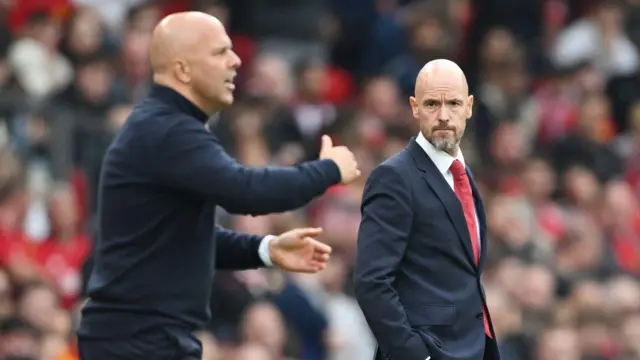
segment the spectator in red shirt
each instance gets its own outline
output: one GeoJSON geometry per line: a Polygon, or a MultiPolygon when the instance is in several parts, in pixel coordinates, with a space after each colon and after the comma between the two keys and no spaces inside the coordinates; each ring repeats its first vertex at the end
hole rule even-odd
{"type": "Polygon", "coordinates": [[[48,201],[48,208],[51,231],[49,238],[39,245],[36,257],[39,266],[47,278],[51,280],[61,295],[64,307],[69,309],[74,305],[81,288],[81,275],[83,262],[89,254],[91,246],[89,238],[80,229],[79,214],[72,190],[67,187],[61,187],[54,190],[48,201]]]}

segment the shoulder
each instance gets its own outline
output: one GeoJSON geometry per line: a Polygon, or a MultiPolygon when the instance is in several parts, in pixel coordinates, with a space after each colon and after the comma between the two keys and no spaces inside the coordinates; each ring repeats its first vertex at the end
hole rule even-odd
{"type": "Polygon", "coordinates": [[[367,180],[366,190],[377,187],[395,187],[400,186],[401,188],[408,189],[408,179],[410,175],[409,166],[411,158],[407,151],[404,150],[390,157],[374,168],[367,180]]]}
{"type": "Polygon", "coordinates": [[[405,149],[393,155],[385,160],[381,163],[372,171],[371,176],[377,177],[388,178],[393,179],[397,177],[405,177],[408,172],[409,166],[411,163],[412,159],[408,151],[405,149]]]}
{"type": "Polygon", "coordinates": [[[195,134],[193,133],[208,134],[204,124],[186,114],[177,111],[171,107],[153,99],[147,99],[135,106],[124,126],[119,137],[123,140],[130,140],[139,144],[154,145],[158,145],[166,140],[168,136],[173,134],[178,136],[184,133],[195,134]]]}
{"type": "Polygon", "coordinates": [[[388,166],[396,168],[400,168],[407,167],[413,163],[413,158],[411,154],[407,148],[394,154],[382,162],[380,165],[388,166]]]}

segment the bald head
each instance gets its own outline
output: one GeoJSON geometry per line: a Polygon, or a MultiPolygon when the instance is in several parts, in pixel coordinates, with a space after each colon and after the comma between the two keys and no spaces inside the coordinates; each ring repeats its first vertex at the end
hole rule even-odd
{"type": "Polygon", "coordinates": [[[181,12],[169,15],[160,21],[153,32],[150,48],[150,61],[154,74],[168,71],[173,63],[179,59],[189,56],[207,34],[215,34],[219,36],[226,33],[223,24],[216,18],[210,15],[199,12],[181,12]]]}
{"type": "Polygon", "coordinates": [[[153,31],[150,49],[150,60],[155,82],[172,88],[183,95],[207,113],[212,114],[233,103],[234,81],[237,69],[241,63],[238,57],[232,49],[232,43],[222,23],[216,17],[200,12],[182,12],[169,15],[161,20],[153,31]]]}
{"type": "Polygon", "coordinates": [[[437,59],[427,63],[420,71],[417,77],[415,85],[415,94],[423,92],[430,82],[434,84],[445,82],[455,86],[460,86],[463,91],[465,96],[468,96],[468,85],[465,74],[459,66],[455,62],[445,59],[437,59]]]}

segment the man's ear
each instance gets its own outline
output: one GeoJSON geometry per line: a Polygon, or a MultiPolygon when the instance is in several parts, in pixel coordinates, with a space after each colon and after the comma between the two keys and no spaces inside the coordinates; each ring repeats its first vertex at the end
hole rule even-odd
{"type": "Polygon", "coordinates": [[[409,100],[414,118],[416,118],[418,115],[419,111],[419,107],[417,101],[415,97],[410,97],[409,100]]]}
{"type": "Polygon", "coordinates": [[[176,76],[177,79],[184,84],[189,84],[191,81],[190,67],[189,67],[188,63],[182,60],[178,60],[175,64],[175,69],[174,69],[176,76]]]}
{"type": "Polygon", "coordinates": [[[474,99],[473,95],[470,95],[468,98],[467,111],[467,119],[471,118],[471,117],[473,113],[473,107],[474,99]]]}

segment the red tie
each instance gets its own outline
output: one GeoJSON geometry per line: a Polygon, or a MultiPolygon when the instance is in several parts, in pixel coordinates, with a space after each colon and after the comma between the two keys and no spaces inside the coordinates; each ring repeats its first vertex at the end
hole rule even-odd
{"type": "MultiPolygon", "coordinates": [[[[454,186],[455,192],[462,205],[463,210],[471,240],[474,255],[474,259],[477,265],[479,259],[479,243],[473,196],[469,180],[464,166],[459,160],[455,160],[451,165],[450,170],[454,178],[454,186]]],[[[488,321],[484,307],[483,308],[483,316],[485,332],[491,339],[491,334],[488,321]]]]}

